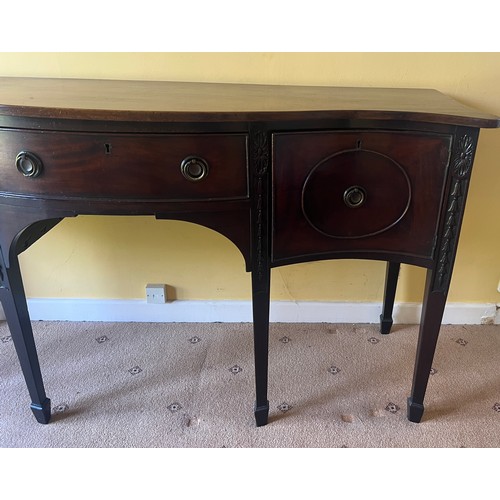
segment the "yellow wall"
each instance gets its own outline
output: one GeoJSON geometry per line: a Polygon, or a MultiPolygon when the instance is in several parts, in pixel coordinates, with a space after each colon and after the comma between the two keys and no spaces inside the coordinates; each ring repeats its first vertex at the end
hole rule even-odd
{"type": "MultiPolygon", "coordinates": [[[[150,79],[167,80],[365,86],[415,87],[435,88],[465,103],[500,116],[500,53],[0,53],[0,76],[31,76],[150,79]]],[[[20,257],[28,297],[144,298],[147,282],[165,282],[173,286],[177,299],[250,299],[250,278],[244,271],[244,262],[237,249],[219,234],[192,224],[143,218],[80,217],[63,222],[20,257]]],[[[481,135],[449,300],[457,302],[500,302],[497,288],[500,278],[500,130],[484,130],[481,135]]],[[[342,300],[375,301],[382,297],[384,265],[378,262],[354,261],[335,261],[295,265],[273,270],[272,297],[276,300],[342,300]]],[[[403,266],[397,301],[421,301],[424,274],[423,270],[403,266]]]]}

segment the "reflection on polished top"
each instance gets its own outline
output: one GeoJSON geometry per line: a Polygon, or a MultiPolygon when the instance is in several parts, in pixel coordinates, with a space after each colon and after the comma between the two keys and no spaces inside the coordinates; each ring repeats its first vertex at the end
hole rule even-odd
{"type": "Polygon", "coordinates": [[[425,89],[394,89],[365,87],[361,88],[339,87],[177,82],[22,78],[0,77],[0,115],[80,119],[113,120],[182,121],[204,120],[211,121],[301,119],[306,112],[309,118],[325,118],[400,119],[482,127],[498,127],[500,122],[497,117],[471,108],[435,90],[425,89]]]}

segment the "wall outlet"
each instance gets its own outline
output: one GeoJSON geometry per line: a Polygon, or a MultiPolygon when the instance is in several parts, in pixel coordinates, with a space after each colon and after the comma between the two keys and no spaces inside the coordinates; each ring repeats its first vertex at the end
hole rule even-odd
{"type": "Polygon", "coordinates": [[[165,304],[167,300],[167,289],[166,284],[146,284],[146,299],[147,303],[154,304],[165,304]]]}

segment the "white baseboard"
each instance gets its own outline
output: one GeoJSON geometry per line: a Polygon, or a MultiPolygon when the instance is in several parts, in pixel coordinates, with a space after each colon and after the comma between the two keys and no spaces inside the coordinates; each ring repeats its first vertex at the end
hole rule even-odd
{"type": "MultiPolygon", "coordinates": [[[[184,301],[178,300],[165,304],[147,304],[145,300],[104,300],[82,299],[27,299],[31,320],[63,321],[155,322],[252,322],[252,309],[250,301],[184,301]]],[[[311,302],[271,301],[270,322],[335,323],[378,323],[382,305],[377,302],[311,302]]],[[[447,303],[443,319],[443,324],[500,324],[499,308],[494,304],[460,303],[447,303]]],[[[420,322],[421,303],[396,303],[394,309],[394,322],[401,324],[416,324],[420,322]]],[[[3,310],[0,311],[4,320],[3,310]]]]}

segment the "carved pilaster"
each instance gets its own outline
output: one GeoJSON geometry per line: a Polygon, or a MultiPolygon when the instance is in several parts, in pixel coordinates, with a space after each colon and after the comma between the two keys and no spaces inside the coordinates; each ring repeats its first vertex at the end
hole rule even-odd
{"type": "Polygon", "coordinates": [[[435,277],[433,287],[433,291],[446,291],[449,285],[458,241],[466,197],[473,161],[477,138],[465,133],[455,139],[450,165],[451,171],[451,179],[448,197],[446,204],[441,239],[439,243],[435,277]]]}
{"type": "Polygon", "coordinates": [[[253,210],[254,224],[254,239],[253,246],[255,254],[255,260],[253,268],[257,274],[257,278],[261,280],[268,265],[267,260],[267,239],[268,217],[267,208],[269,160],[270,156],[268,135],[267,132],[261,129],[256,129],[250,136],[250,145],[253,183],[254,193],[254,206],[253,210]]]}

